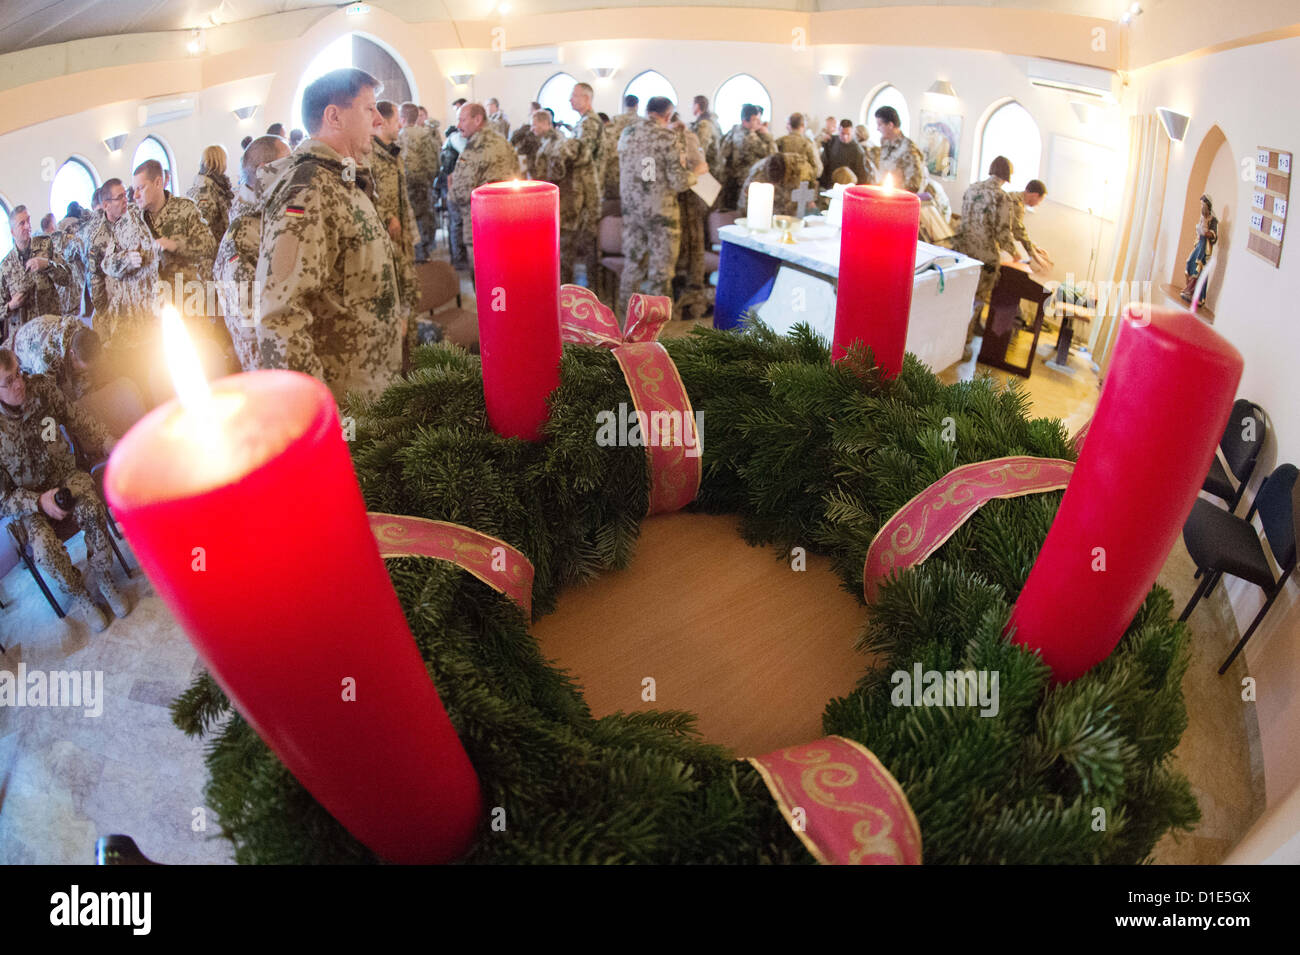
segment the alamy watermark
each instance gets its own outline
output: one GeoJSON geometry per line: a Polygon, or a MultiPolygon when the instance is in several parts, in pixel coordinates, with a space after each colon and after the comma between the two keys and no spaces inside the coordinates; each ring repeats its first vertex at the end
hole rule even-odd
{"type": "Polygon", "coordinates": [[[890,697],[893,706],[979,706],[981,716],[992,717],[999,713],[999,671],[978,670],[950,671],[923,670],[921,663],[916,662],[912,671],[896,670],[889,681],[895,686],[890,697]]]}
{"type": "Polygon", "coordinates": [[[617,411],[603,410],[596,414],[596,444],[601,447],[683,447],[686,457],[700,457],[703,435],[703,411],[684,413],[679,410],[646,412],[630,408],[626,402],[620,402],[617,411]]]}
{"type": "Polygon", "coordinates": [[[28,670],[26,663],[19,662],[16,674],[8,670],[0,670],[0,707],[83,707],[84,716],[95,718],[103,715],[103,695],[104,671],[56,671],[28,670]]]}

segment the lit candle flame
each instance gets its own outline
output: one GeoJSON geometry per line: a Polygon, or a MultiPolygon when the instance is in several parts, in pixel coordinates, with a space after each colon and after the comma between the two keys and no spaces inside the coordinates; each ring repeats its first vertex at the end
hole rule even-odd
{"type": "Polygon", "coordinates": [[[207,382],[196,350],[175,307],[169,304],[162,308],[161,318],[164,350],[165,356],[180,403],[187,412],[208,420],[213,417],[213,404],[211,392],[207,382]]]}
{"type": "Polygon", "coordinates": [[[888,193],[894,191],[895,187],[892,172],[887,173],[882,184],[884,191],[888,193]]]}

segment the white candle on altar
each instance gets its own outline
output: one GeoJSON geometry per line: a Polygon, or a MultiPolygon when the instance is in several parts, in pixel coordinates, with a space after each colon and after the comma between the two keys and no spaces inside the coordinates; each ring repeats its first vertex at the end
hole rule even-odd
{"type": "Polygon", "coordinates": [[[766,230],[771,228],[772,222],[774,195],[774,186],[770,183],[755,182],[750,184],[747,196],[747,224],[750,229],[757,230],[766,230]]]}

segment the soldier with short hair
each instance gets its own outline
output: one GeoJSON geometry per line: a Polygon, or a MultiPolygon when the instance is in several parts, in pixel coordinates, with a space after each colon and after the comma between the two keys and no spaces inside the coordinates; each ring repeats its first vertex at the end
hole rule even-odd
{"type": "Polygon", "coordinates": [[[899,113],[892,106],[881,106],[874,114],[882,141],[877,164],[877,174],[884,183],[886,175],[892,175],[893,186],[916,194],[923,190],[926,172],[924,157],[918,146],[901,131],[899,113]]]}
{"type": "Polygon", "coordinates": [[[681,233],[678,193],[690,188],[708,168],[702,157],[693,169],[687,167],[683,140],[669,125],[674,106],[667,97],[657,96],[648,100],[645,118],[625,130],[619,141],[618,149],[620,169],[624,267],[621,276],[617,307],[618,315],[625,315],[631,295],[637,293],[672,296],[671,285],[679,252],[681,233]]]}
{"type": "Polygon", "coordinates": [[[541,108],[532,115],[532,131],[538,146],[532,161],[533,178],[556,184],[559,190],[559,211],[561,234],[560,280],[563,285],[573,283],[573,260],[564,255],[566,223],[570,231],[579,217],[579,205],[584,197],[575,185],[577,158],[582,145],[578,140],[563,137],[555,130],[551,113],[541,108]]]}
{"type": "Polygon", "coordinates": [[[741,113],[741,122],[735,125],[723,139],[721,147],[721,158],[724,168],[723,190],[720,208],[725,210],[738,208],[738,198],[741,185],[754,163],[776,152],[777,148],[774,140],[762,119],[762,110],[755,104],[744,104],[741,113]]]}
{"type": "MultiPolygon", "coordinates": [[[[158,281],[158,254],[153,245],[153,238],[138,207],[130,202],[124,183],[114,177],[103,184],[96,195],[102,206],[87,240],[87,265],[94,316],[94,327],[107,347],[118,356],[141,345],[153,323],[158,281]]],[[[135,370],[123,369],[125,373],[142,382],[142,391],[148,384],[135,370]]]]}
{"type": "Polygon", "coordinates": [[[433,208],[433,186],[439,170],[439,147],[433,131],[419,122],[419,107],[410,101],[399,107],[400,128],[397,141],[402,153],[406,179],[407,193],[418,234],[413,253],[415,262],[427,261],[436,246],[436,220],[433,208]]]}
{"type": "Polygon", "coordinates": [[[983,333],[981,320],[984,307],[989,301],[1000,271],[1000,252],[1010,253],[1014,248],[1010,225],[1010,199],[1004,189],[1013,172],[1012,164],[1006,157],[998,156],[990,162],[988,179],[970,185],[963,198],[961,230],[954,238],[953,248],[984,263],[977,289],[967,335],[967,344],[963,359],[968,361],[972,353],[971,343],[976,335],[983,333]]]}
{"type": "Polygon", "coordinates": [[[241,371],[251,371],[260,368],[256,310],[259,305],[256,283],[265,192],[278,173],[283,171],[291,149],[280,137],[264,136],[251,141],[241,158],[239,186],[235,194],[228,227],[218,248],[213,277],[220,283],[223,299],[223,316],[241,371]]]}
{"type": "Polygon", "coordinates": [[[692,107],[693,119],[689,127],[696,136],[711,174],[721,183],[725,174],[721,151],[722,134],[717,116],[709,110],[709,99],[701,93],[693,97],[692,107]]]}
{"type": "MultiPolygon", "coordinates": [[[[186,283],[196,281],[204,284],[212,273],[217,241],[194,200],[168,192],[161,164],[157,160],[151,159],[140,164],[133,173],[134,189],[136,202],[153,237],[154,248],[159,254],[159,280],[183,291],[186,283]]],[[[184,314],[181,302],[172,301],[176,308],[184,314]]]]}
{"type": "Polygon", "coordinates": [[[568,221],[561,215],[561,269],[571,282],[575,265],[579,260],[585,264],[588,285],[592,282],[595,272],[597,248],[596,240],[602,201],[598,172],[601,162],[604,126],[592,106],[594,91],[590,84],[581,82],[574,85],[569,104],[580,115],[570,135],[577,146],[573,162],[572,186],[575,194],[575,201],[568,221]]]}
{"type": "Polygon", "coordinates": [[[8,223],[13,240],[13,247],[0,263],[0,325],[7,337],[32,318],[44,314],[62,314],[63,306],[59,289],[71,285],[73,275],[49,236],[32,234],[31,219],[26,207],[20,204],[8,215],[8,223]]]}
{"type": "Polygon", "coordinates": [[[381,83],[364,71],[349,68],[331,71],[307,86],[303,99],[303,117],[309,136],[287,161],[286,168],[272,186],[265,204],[257,277],[261,290],[258,336],[261,368],[296,370],[324,381],[341,403],[350,391],[372,399],[382,393],[400,374],[405,330],[390,237],[374,206],[373,179],[366,162],[373,148],[373,133],[382,122],[374,97],[381,83]]]}
{"type": "Polygon", "coordinates": [[[488,99],[486,103],[487,117],[487,125],[505,139],[509,134],[509,122],[505,114],[501,111],[499,101],[494,97],[488,99]]]}
{"type": "Polygon", "coordinates": [[[805,134],[805,119],[802,113],[791,113],[787,123],[788,133],[776,141],[779,152],[793,153],[803,157],[812,173],[813,177],[809,182],[815,182],[820,178],[822,171],[821,161],[817,150],[810,139],[805,134]]]}
{"type": "Polygon", "coordinates": [[[375,105],[383,120],[375,135],[371,155],[371,169],[374,177],[376,210],[388,231],[392,246],[403,316],[407,324],[407,354],[418,344],[415,316],[420,298],[420,288],[414,267],[414,247],[418,235],[407,184],[403,151],[398,139],[399,120],[395,103],[383,99],[375,105]]]}
{"type": "Polygon", "coordinates": [[[604,126],[602,152],[607,157],[603,172],[603,197],[609,199],[617,199],[621,198],[620,173],[620,163],[617,158],[619,141],[624,131],[639,120],[638,114],[639,98],[633,94],[626,94],[623,99],[624,111],[614,117],[604,126]]]}
{"type": "Polygon", "coordinates": [[[131,610],[127,596],[119,589],[112,575],[112,554],[105,506],[90,475],[78,469],[72,453],[58,432],[59,425],[66,427],[84,453],[95,458],[108,454],[117,442],[93,418],[68,400],[49,376],[24,374],[13,352],[0,347],[0,518],[9,518],[34,554],[35,562],[71,602],[73,610],[97,632],[107,628],[109,620],[93,600],[87,586],[50,523],[73,516],[84,533],[87,561],[92,571],[92,582],[118,617],[125,617],[131,610]],[[65,488],[72,500],[59,493],[65,488]]]}
{"type": "Polygon", "coordinates": [[[507,141],[486,124],[487,115],[483,105],[476,103],[467,103],[460,108],[458,128],[466,143],[450,176],[449,201],[457,207],[460,223],[469,223],[471,216],[471,195],[474,189],[489,182],[506,181],[519,178],[518,159],[507,141]]]}
{"type": "Polygon", "coordinates": [[[1051,260],[1046,250],[1039,247],[1029,237],[1025,224],[1025,208],[1036,208],[1046,196],[1048,190],[1042,180],[1034,179],[1029,181],[1023,191],[1009,192],[1010,208],[1010,226],[1013,237],[1020,242],[1032,260],[1042,259],[1050,264],[1051,260]]]}

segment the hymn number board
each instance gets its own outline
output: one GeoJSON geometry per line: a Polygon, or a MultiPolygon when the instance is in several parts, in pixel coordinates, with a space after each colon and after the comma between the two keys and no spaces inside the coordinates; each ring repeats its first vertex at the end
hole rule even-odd
{"type": "Polygon", "coordinates": [[[1248,243],[1249,250],[1275,266],[1279,266],[1288,207],[1292,154],[1260,146],[1255,159],[1254,186],[1250,211],[1250,233],[1248,243]]]}

